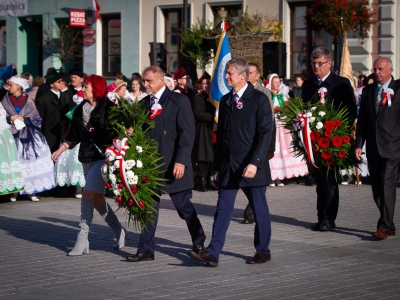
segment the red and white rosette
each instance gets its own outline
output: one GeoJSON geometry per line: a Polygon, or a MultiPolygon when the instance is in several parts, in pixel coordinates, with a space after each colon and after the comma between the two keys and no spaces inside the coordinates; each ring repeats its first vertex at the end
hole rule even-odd
{"type": "Polygon", "coordinates": [[[123,184],[136,204],[139,209],[142,209],[139,204],[134,195],[128,183],[126,172],[126,164],[124,158],[126,151],[129,147],[127,142],[128,138],[123,138],[122,140],[114,139],[113,141],[113,145],[106,148],[105,154],[107,158],[107,159],[111,156],[115,157],[115,160],[118,161],[119,165],[120,176],[123,184]]]}
{"type": "Polygon", "coordinates": [[[84,99],[84,97],[83,99],[84,95],[82,91],[80,90],[74,95],[73,96],[73,102],[77,105],[79,105],[84,99]]]}
{"type": "Polygon", "coordinates": [[[391,105],[391,100],[394,96],[394,92],[393,89],[389,88],[387,89],[386,90],[386,91],[382,93],[383,98],[382,102],[382,106],[383,106],[387,103],[386,102],[388,103],[388,107],[392,106],[391,105]]]}
{"type": "Polygon", "coordinates": [[[294,128],[298,131],[298,135],[302,143],[307,155],[307,161],[312,163],[314,166],[318,168],[318,167],[315,163],[313,155],[311,139],[310,135],[311,133],[310,125],[310,121],[306,114],[300,113],[299,113],[294,120],[294,128]]]}
{"type": "Polygon", "coordinates": [[[318,95],[320,99],[320,103],[322,104],[325,103],[325,99],[328,93],[327,89],[325,87],[321,87],[318,91],[318,95]]]}
{"type": "Polygon", "coordinates": [[[239,101],[237,101],[236,104],[237,109],[242,109],[243,107],[243,103],[239,101]]]}
{"type": "Polygon", "coordinates": [[[149,117],[149,119],[153,120],[154,118],[162,113],[162,106],[160,104],[156,103],[152,105],[150,110],[151,114],[149,117]]]}

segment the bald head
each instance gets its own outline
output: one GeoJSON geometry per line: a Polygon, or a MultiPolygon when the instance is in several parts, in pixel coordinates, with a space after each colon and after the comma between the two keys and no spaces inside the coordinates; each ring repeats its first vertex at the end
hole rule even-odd
{"type": "Polygon", "coordinates": [[[381,57],[377,59],[376,59],[374,63],[374,76],[377,82],[382,85],[389,81],[391,77],[393,70],[392,63],[390,59],[385,57],[381,57]]]}

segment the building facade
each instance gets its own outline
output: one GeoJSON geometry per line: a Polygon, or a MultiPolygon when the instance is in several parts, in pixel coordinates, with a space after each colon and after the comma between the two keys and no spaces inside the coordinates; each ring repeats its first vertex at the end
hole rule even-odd
{"type": "MultiPolygon", "coordinates": [[[[0,31],[3,35],[0,50],[0,63],[15,63],[19,72],[27,71],[36,76],[43,74],[48,67],[60,68],[61,64],[58,59],[47,54],[41,41],[50,33],[57,37],[57,30],[62,22],[68,22],[70,10],[79,9],[87,12],[86,19],[89,27],[95,30],[94,44],[82,46],[82,57],[74,61],[68,61],[65,67],[68,68],[75,64],[81,65],[85,73],[95,73],[112,78],[116,72],[121,72],[128,77],[134,72],[140,72],[150,64],[150,43],[164,43],[166,50],[166,63],[167,71],[172,73],[179,68],[181,61],[180,47],[181,43],[179,33],[183,19],[187,18],[188,24],[193,25],[199,22],[218,23],[217,13],[222,7],[230,13],[239,14],[245,7],[250,15],[257,12],[276,17],[283,22],[282,38],[286,46],[286,76],[291,79],[298,74],[307,74],[309,70],[309,55],[316,46],[332,47],[333,38],[326,34],[313,32],[305,27],[303,19],[307,8],[314,1],[288,0],[240,0],[236,1],[188,0],[187,14],[183,14],[184,0],[99,0],[101,21],[96,21],[93,12],[92,0],[17,0],[27,2],[27,15],[18,17],[6,16],[0,17],[0,31]]],[[[400,21],[394,17],[400,14],[400,4],[394,0],[374,0],[370,3],[378,12],[379,24],[373,27],[371,36],[361,44],[359,39],[349,34],[349,44],[353,69],[368,74],[372,72],[374,60],[380,56],[387,56],[393,60],[395,78],[399,78],[400,60],[396,51],[400,46],[400,37],[395,33],[400,32],[400,21]]],[[[10,0],[0,0],[0,3],[5,2],[10,0]]],[[[199,74],[203,71],[198,69],[199,74]]]]}

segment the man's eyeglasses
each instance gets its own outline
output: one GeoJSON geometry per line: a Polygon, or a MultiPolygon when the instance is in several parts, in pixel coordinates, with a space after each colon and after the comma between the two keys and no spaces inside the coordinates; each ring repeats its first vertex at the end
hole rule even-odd
{"type": "Polygon", "coordinates": [[[311,64],[314,68],[317,64],[318,67],[320,67],[326,63],[330,61],[326,61],[324,62],[311,62],[311,64]]]}

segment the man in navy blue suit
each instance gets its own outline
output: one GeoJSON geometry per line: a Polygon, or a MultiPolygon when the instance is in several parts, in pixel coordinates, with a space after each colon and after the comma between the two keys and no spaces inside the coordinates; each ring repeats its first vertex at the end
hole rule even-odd
{"type": "MultiPolygon", "coordinates": [[[[195,209],[191,201],[192,195],[192,189],[194,185],[191,158],[191,154],[195,136],[194,117],[189,99],[183,94],[170,91],[164,84],[164,74],[162,69],[156,66],[152,66],[145,69],[143,73],[143,80],[146,90],[151,91],[151,95],[145,97],[142,101],[144,107],[149,113],[149,118],[154,119],[155,127],[147,130],[147,135],[157,141],[159,146],[159,151],[162,157],[162,173],[160,176],[165,179],[165,186],[161,189],[169,194],[174,205],[181,219],[185,220],[190,233],[193,245],[193,251],[198,252],[202,251],[204,248],[205,235],[195,209]]],[[[130,262],[150,261],[154,260],[155,242],[154,238],[158,219],[159,203],[160,199],[157,197],[155,200],[157,204],[155,208],[154,217],[154,224],[148,223],[145,230],[141,233],[137,253],[126,258],[130,262]]],[[[158,190],[158,194],[162,193],[158,190]]]]}
{"type": "Polygon", "coordinates": [[[271,181],[271,175],[267,155],[272,133],[272,112],[270,102],[265,94],[255,89],[253,85],[248,83],[249,69],[248,63],[243,58],[235,58],[226,63],[226,76],[227,84],[233,89],[229,93],[223,96],[220,102],[215,160],[219,185],[219,193],[217,206],[214,219],[212,238],[206,250],[198,252],[191,250],[187,253],[192,259],[216,267],[218,266],[218,260],[224,244],[232,213],[236,196],[240,187],[247,197],[254,212],[256,224],[254,234],[254,244],[256,251],[255,255],[247,262],[251,264],[264,263],[271,259],[269,245],[271,237],[271,225],[269,211],[266,199],[266,187],[271,181]]]}

